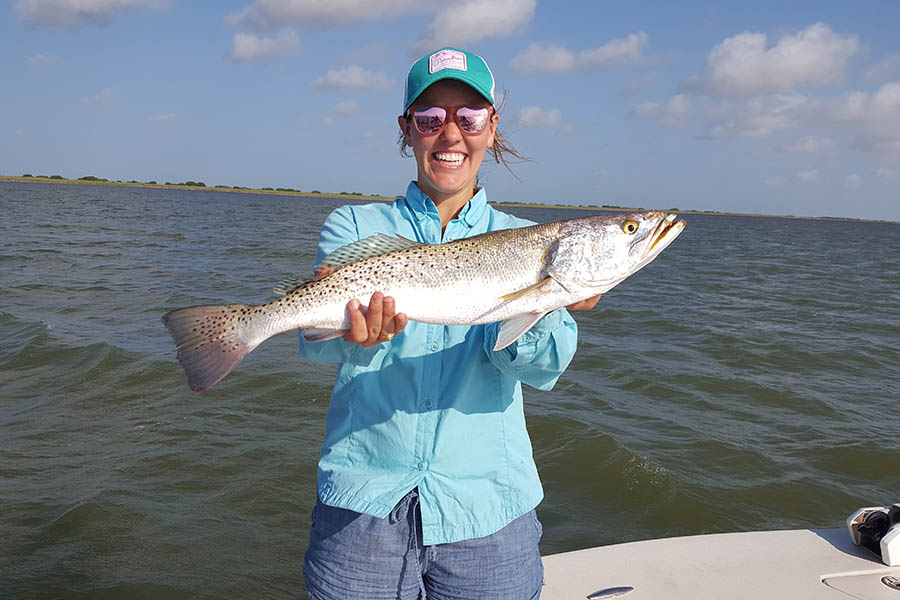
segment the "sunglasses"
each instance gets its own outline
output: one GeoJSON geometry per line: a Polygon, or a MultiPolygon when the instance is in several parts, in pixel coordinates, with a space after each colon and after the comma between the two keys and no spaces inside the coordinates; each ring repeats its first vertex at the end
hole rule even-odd
{"type": "MultiPolygon", "coordinates": [[[[411,118],[416,129],[420,134],[428,136],[438,134],[447,122],[448,109],[441,107],[435,106],[412,111],[407,118],[411,118]]],[[[453,112],[455,122],[464,134],[473,135],[480,133],[487,127],[491,117],[491,109],[485,107],[477,108],[463,106],[456,108],[453,112]]]]}

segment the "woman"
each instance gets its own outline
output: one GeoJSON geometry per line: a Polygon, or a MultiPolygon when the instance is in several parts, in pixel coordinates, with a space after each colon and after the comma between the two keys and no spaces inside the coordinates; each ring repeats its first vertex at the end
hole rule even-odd
{"type": "MultiPolygon", "coordinates": [[[[318,494],[304,569],[307,590],[314,600],[379,599],[526,599],[540,596],[542,569],[538,547],[542,529],[533,510],[543,495],[525,425],[520,382],[548,390],[573,358],[577,327],[564,308],[548,314],[513,345],[494,353],[498,323],[461,328],[410,322],[391,298],[375,292],[365,308],[357,298],[347,304],[352,328],[343,338],[310,344],[301,337],[300,352],[313,361],[341,363],[329,410],[318,476],[318,494]]],[[[480,56],[446,47],[415,62],[407,75],[404,113],[398,118],[404,150],[411,147],[417,163],[417,179],[410,183],[405,197],[390,203],[341,207],[328,217],[321,233],[317,262],[339,247],[380,232],[428,243],[438,243],[531,223],[492,209],[476,183],[478,170],[488,148],[499,162],[506,147],[497,131],[493,75],[480,56]]],[[[592,308],[599,296],[568,308],[592,308]]]]}

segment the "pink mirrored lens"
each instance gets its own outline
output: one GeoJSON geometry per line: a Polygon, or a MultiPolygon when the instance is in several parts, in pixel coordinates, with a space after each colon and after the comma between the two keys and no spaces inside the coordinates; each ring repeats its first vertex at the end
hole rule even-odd
{"type": "Polygon", "coordinates": [[[467,133],[477,133],[483,131],[487,125],[489,120],[489,108],[475,108],[461,107],[456,112],[457,123],[462,130],[467,133]]]}
{"type": "MultiPolygon", "coordinates": [[[[486,128],[490,120],[490,110],[486,108],[479,108],[461,107],[456,110],[455,119],[459,127],[464,133],[473,134],[479,133],[486,128]]],[[[447,117],[447,111],[441,107],[431,107],[426,109],[414,111],[412,117],[416,129],[423,135],[432,135],[438,133],[445,124],[447,117]]]]}
{"type": "Polygon", "coordinates": [[[416,129],[421,133],[427,135],[437,133],[443,127],[447,114],[443,108],[439,107],[432,107],[427,109],[413,112],[413,119],[416,129]]]}

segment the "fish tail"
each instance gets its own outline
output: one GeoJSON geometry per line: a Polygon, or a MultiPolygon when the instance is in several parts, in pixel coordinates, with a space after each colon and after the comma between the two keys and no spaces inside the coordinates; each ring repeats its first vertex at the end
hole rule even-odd
{"type": "Polygon", "coordinates": [[[260,307],[241,304],[196,306],[174,310],[165,314],[162,319],[177,345],[177,357],[187,375],[191,390],[200,391],[210,388],[226,376],[244,357],[269,336],[262,332],[259,324],[254,317],[259,314],[260,307]]]}

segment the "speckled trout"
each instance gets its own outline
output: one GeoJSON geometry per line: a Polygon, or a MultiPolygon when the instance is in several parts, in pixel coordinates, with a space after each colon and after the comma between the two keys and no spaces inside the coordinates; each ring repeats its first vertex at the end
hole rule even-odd
{"type": "Polygon", "coordinates": [[[341,336],[349,330],[348,302],[355,297],[365,304],[376,290],[394,298],[397,309],[411,320],[442,325],[471,325],[501,321],[495,352],[512,344],[548,312],[606,292],[657,257],[683,230],[685,223],[673,214],[654,212],[592,216],[482,234],[442,244],[426,244],[379,233],[338,249],[323,260],[319,268],[329,274],[284,286],[281,297],[264,305],[238,304],[181,308],[162,316],[177,346],[177,357],[187,374],[189,385],[195,391],[205,390],[220,381],[253,349],[272,335],[299,328],[308,341],[322,341],[341,336]]]}

